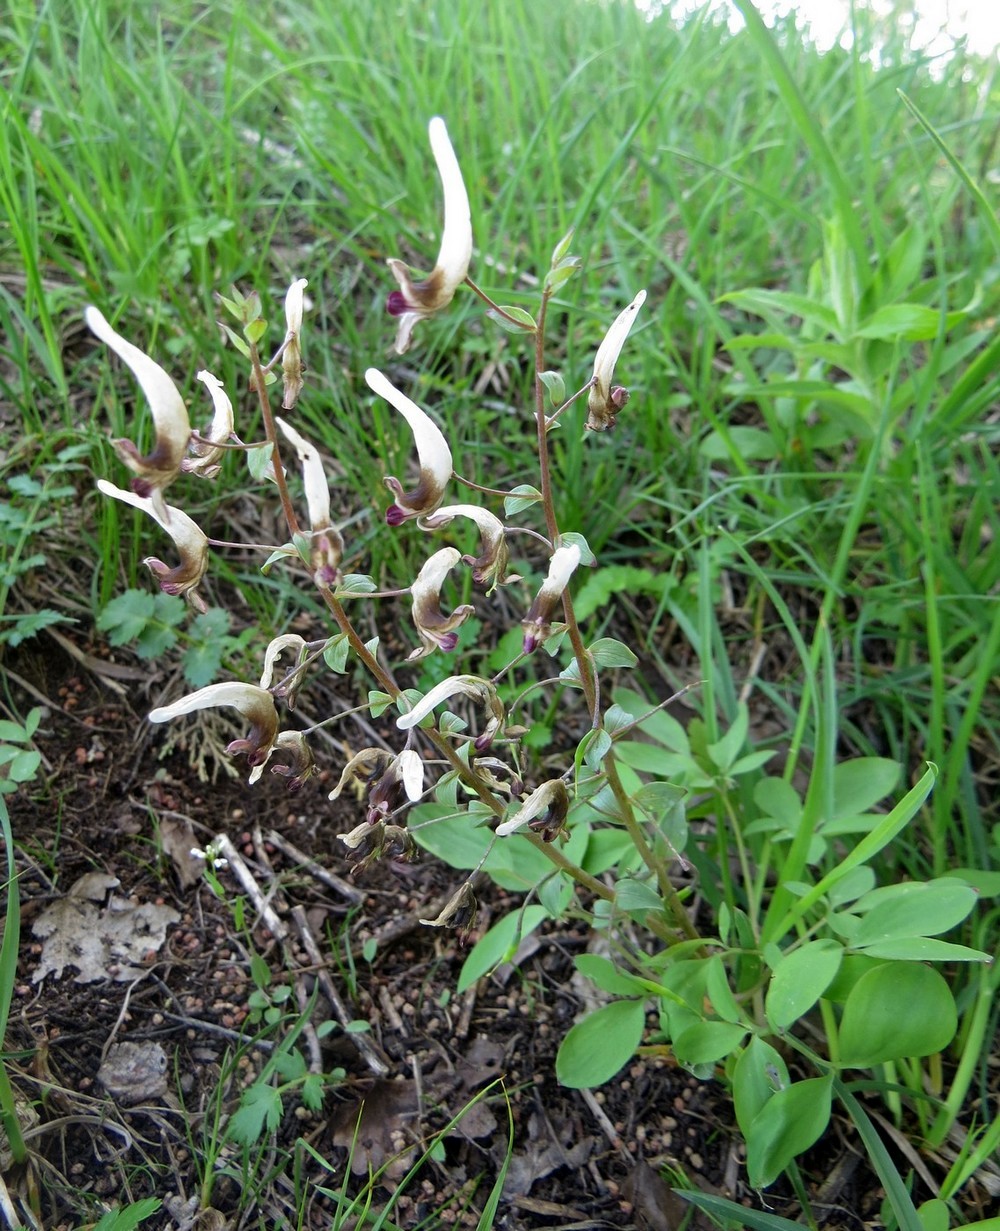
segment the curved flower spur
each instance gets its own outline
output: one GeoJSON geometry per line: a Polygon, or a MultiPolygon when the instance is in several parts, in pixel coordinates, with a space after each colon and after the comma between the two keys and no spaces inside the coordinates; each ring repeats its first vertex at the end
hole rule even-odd
{"type": "Polygon", "coordinates": [[[595,359],[593,373],[593,383],[588,396],[588,412],[585,424],[586,429],[593,431],[606,431],[614,428],[618,414],[628,402],[630,394],[626,387],[612,384],[615,367],[626,340],[640,309],[646,298],[646,291],[642,290],[617,317],[607,332],[598,349],[595,359]]]}
{"type": "Polygon", "coordinates": [[[453,473],[452,455],[444,435],[430,417],[414,402],[391,384],[379,370],[370,367],[365,373],[365,380],[371,390],[390,403],[405,418],[413,433],[418,456],[420,478],[417,487],[406,493],[397,477],[388,476],[383,480],[395,497],[395,501],[386,512],[386,520],[389,525],[396,526],[409,519],[425,516],[435,511],[441,503],[446,486],[453,473]]]}
{"type": "Polygon", "coordinates": [[[386,262],[401,288],[388,295],[387,312],[399,318],[395,349],[398,354],[406,353],[410,345],[412,332],[417,322],[449,306],[457,288],[466,278],[472,252],[471,210],[462,174],[443,119],[435,116],[429,123],[428,132],[432,151],[442,183],[444,199],[444,221],[440,249],[434,269],[425,278],[417,275],[401,260],[392,257],[386,262]]]}

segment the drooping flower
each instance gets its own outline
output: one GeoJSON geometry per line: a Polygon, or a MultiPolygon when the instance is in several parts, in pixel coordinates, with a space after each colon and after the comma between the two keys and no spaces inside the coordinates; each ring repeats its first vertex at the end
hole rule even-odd
{"type": "Polygon", "coordinates": [[[289,792],[297,792],[315,772],[315,764],[312,752],[303,734],[299,731],[290,730],[280,732],[276,738],[273,752],[286,752],[289,756],[289,763],[272,764],[270,772],[286,778],[289,792]]]}
{"type": "Polygon", "coordinates": [[[161,590],[172,595],[181,595],[198,611],[206,611],[206,604],[197,592],[197,588],[207,569],[208,557],[208,539],[194,521],[180,509],[161,503],[162,511],[152,497],[138,495],[134,492],[121,489],[101,478],[96,485],[103,494],[147,513],[171,536],[180,556],[180,563],[172,567],[155,557],[147,557],[142,561],[158,579],[161,590]]]}
{"type": "Polygon", "coordinates": [[[251,722],[251,730],[248,737],[232,741],[225,750],[231,756],[246,754],[248,764],[251,768],[250,783],[257,782],[272,751],[278,734],[278,717],[271,693],[255,685],[235,681],[210,685],[190,694],[169,705],[154,709],[147,717],[151,723],[161,723],[203,709],[230,705],[251,722]]]}
{"type": "Polygon", "coordinates": [[[368,786],[368,824],[382,819],[403,805],[404,799],[414,802],[420,799],[423,789],[423,763],[416,751],[405,749],[397,755],[383,749],[370,747],[362,750],[347,762],[337,785],[328,795],[329,800],[338,799],[348,781],[354,780],[368,786]]]}
{"type": "Polygon", "coordinates": [[[275,421],[286,438],[293,446],[301,463],[310,524],[310,563],[315,581],[320,585],[333,586],[339,578],[339,568],[344,546],[341,533],[331,525],[329,488],[320,455],[314,446],[303,438],[300,433],[282,418],[276,417],[275,421]]]}
{"type": "Polygon", "coordinates": [[[567,546],[557,548],[551,557],[548,575],[522,623],[525,632],[522,650],[530,654],[548,636],[551,618],[572,574],[580,562],[580,549],[575,543],[567,546]]]}
{"type": "Polygon", "coordinates": [[[422,529],[433,530],[447,526],[456,517],[463,517],[475,521],[481,533],[482,551],[478,557],[467,555],[462,557],[464,562],[472,566],[475,583],[487,586],[487,593],[491,593],[497,586],[518,578],[507,576],[506,571],[509,555],[504,525],[494,514],[478,506],[459,504],[438,508],[434,513],[420,518],[419,524],[422,529]]]}
{"type": "Polygon", "coordinates": [[[526,798],[513,816],[499,825],[495,832],[500,837],[506,836],[526,826],[533,831],[539,833],[545,841],[552,841],[561,829],[568,813],[570,801],[565,783],[560,777],[543,783],[526,798]]]}
{"type": "Polygon", "coordinates": [[[272,691],[273,696],[283,697],[289,710],[293,710],[297,692],[303,680],[303,674],[299,672],[295,673],[289,683],[280,687],[273,687],[275,668],[279,658],[285,650],[295,649],[297,657],[297,667],[306,655],[307,643],[299,634],[290,633],[280,635],[270,641],[265,651],[264,665],[259,683],[260,688],[272,691]]]}
{"type": "Polygon", "coordinates": [[[617,416],[629,399],[629,390],[622,385],[612,386],[615,366],[638,312],[646,298],[646,291],[642,290],[618,316],[609,329],[598,349],[595,359],[593,374],[594,383],[588,397],[588,412],[585,428],[595,431],[611,430],[615,425],[617,416]]]}
{"type": "Polygon", "coordinates": [[[464,695],[486,708],[490,716],[489,720],[481,735],[473,742],[476,750],[482,752],[488,747],[503,721],[504,707],[495,687],[490,681],[471,675],[459,675],[446,678],[434,687],[406,713],[396,720],[397,728],[405,730],[414,727],[438,705],[456,695],[464,695]]]}
{"type": "Polygon", "coordinates": [[[363,871],[380,857],[384,848],[386,826],[384,821],[378,821],[374,824],[364,821],[347,833],[339,834],[338,839],[348,848],[344,856],[356,865],[355,871],[363,871]]]}
{"type": "Polygon", "coordinates": [[[401,260],[392,257],[387,262],[400,288],[389,295],[386,308],[390,314],[399,318],[395,349],[400,355],[409,348],[413,329],[417,322],[448,306],[457,288],[466,278],[472,252],[472,233],[470,204],[460,168],[443,119],[434,116],[428,129],[431,147],[442,183],[444,199],[444,221],[440,249],[434,269],[425,278],[417,275],[401,260]]]}
{"type": "Polygon", "coordinates": [[[420,471],[420,482],[411,492],[405,492],[397,477],[388,476],[384,479],[385,485],[394,493],[395,501],[386,512],[386,523],[395,526],[408,519],[432,514],[440,505],[453,469],[452,455],[444,435],[427,414],[413,401],[394,387],[379,370],[371,368],[365,372],[365,379],[371,390],[386,400],[403,415],[411,429],[416,446],[420,471]]]}
{"type": "Polygon", "coordinates": [[[455,648],[458,638],[457,629],[475,610],[473,606],[466,604],[455,608],[451,615],[445,615],[440,606],[440,591],[446,577],[461,557],[457,549],[446,547],[433,554],[424,564],[411,587],[413,619],[422,644],[407,657],[412,661],[424,657],[436,648],[447,652],[455,648]]]}
{"type": "Polygon", "coordinates": [[[115,331],[97,308],[88,305],[84,314],[87,327],[123,360],[136,378],[149,404],[153,419],[155,434],[155,444],[148,454],[142,455],[132,440],[120,439],[113,441],[116,450],[123,461],[136,476],[131,485],[136,494],[152,499],[159,515],[165,523],[169,518],[162,492],[178,475],[190,438],[191,429],[184,401],[172,380],[163,368],[115,331]]]}
{"type": "Polygon", "coordinates": [[[421,924],[434,927],[453,927],[463,931],[469,931],[474,926],[478,910],[478,904],[470,882],[466,880],[434,920],[420,919],[421,924]]]}
{"type": "Polygon", "coordinates": [[[212,397],[214,408],[213,419],[207,430],[201,433],[203,440],[191,442],[188,449],[189,456],[185,457],[181,464],[181,470],[186,473],[194,473],[206,478],[214,478],[220,471],[220,463],[225,451],[221,446],[234,434],[234,417],[232,403],[225,391],[223,384],[210,372],[203,370],[196,373],[196,378],[204,384],[212,397]]]}
{"type": "Polygon", "coordinates": [[[304,291],[308,284],[307,279],[299,278],[290,285],[285,300],[286,332],[282,352],[283,386],[282,408],[287,411],[294,408],[303,385],[303,370],[300,341],[304,304],[304,291]]]}

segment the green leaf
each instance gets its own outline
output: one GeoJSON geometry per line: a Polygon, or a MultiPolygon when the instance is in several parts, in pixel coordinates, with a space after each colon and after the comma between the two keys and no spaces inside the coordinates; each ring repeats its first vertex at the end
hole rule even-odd
{"type": "Polygon", "coordinates": [[[323,651],[324,661],[329,668],[336,673],[341,674],[345,672],[347,659],[350,648],[349,639],[347,633],[338,633],[331,637],[323,651]]]}
{"type": "Polygon", "coordinates": [[[887,962],[868,971],[857,981],[847,997],[840,1030],[840,1063],[851,1068],[868,1068],[883,1062],[933,1054],[942,1050],[951,1042],[957,1027],[957,1013],[954,1000],[945,979],[932,968],[909,962],[887,962]]]}
{"type": "MultiPolygon", "coordinates": [[[[658,597],[664,595],[676,585],[674,579],[667,574],[655,574],[647,569],[629,565],[612,565],[595,570],[587,576],[574,599],[574,607],[578,621],[584,621],[597,611],[605,607],[613,595],[620,593],[629,594],[648,593],[658,597]]],[[[646,703],[639,712],[644,712],[651,707],[646,703]]]]}
{"type": "Polygon", "coordinates": [[[724,462],[732,460],[734,453],[744,460],[773,460],[781,454],[781,448],[771,433],[763,429],[741,426],[726,427],[725,433],[715,429],[703,439],[698,450],[701,456],[711,461],[724,462]]]}
{"type": "Polygon", "coordinates": [[[747,1164],[749,1183],[758,1190],[772,1184],[796,1156],[804,1152],[820,1138],[829,1123],[832,1099],[832,1076],[826,1076],[796,1083],[778,1091],[768,1100],[753,1121],[747,1134],[747,1164]]]}
{"type": "Polygon", "coordinates": [[[737,1122],[744,1137],[748,1136],[751,1124],[763,1107],[777,1091],[791,1084],[786,1062],[777,1050],[755,1035],[739,1057],[733,1071],[733,1099],[737,1122]]]}
{"type": "Polygon", "coordinates": [[[548,914],[543,907],[531,905],[520,911],[515,911],[499,921],[484,934],[469,953],[461,969],[456,990],[460,995],[480,978],[513,956],[521,940],[535,930],[548,914]]]}
{"type": "Polygon", "coordinates": [[[978,896],[973,888],[949,877],[930,882],[907,884],[905,893],[876,903],[862,918],[851,942],[853,948],[866,949],[875,944],[922,936],[932,936],[949,930],[965,919],[975,906],[978,896]]]}
{"type": "Polygon", "coordinates": [[[301,1086],[301,1096],[303,1104],[312,1111],[320,1111],[323,1105],[326,1082],[324,1075],[320,1073],[310,1073],[303,1080],[301,1086]]]}
{"type": "Polygon", "coordinates": [[[539,379],[547,390],[551,406],[556,409],[563,404],[566,398],[565,382],[561,374],[556,371],[544,371],[539,374],[539,379]]]}
{"type": "Polygon", "coordinates": [[[372,717],[377,717],[381,716],[393,701],[392,695],[376,690],[369,690],[368,695],[368,704],[372,717]]]}
{"type": "Polygon", "coordinates": [[[195,689],[208,685],[213,681],[220,669],[224,647],[222,641],[205,641],[198,644],[188,646],[182,658],[182,668],[186,681],[195,689]]]}
{"type": "Polygon", "coordinates": [[[504,500],[505,516],[511,516],[529,507],[542,499],[541,491],[527,483],[514,487],[504,500]]]}
{"type": "Polygon", "coordinates": [[[690,1066],[713,1064],[722,1060],[737,1049],[747,1034],[747,1028],[743,1025],[722,1021],[699,1021],[681,1030],[672,1041],[673,1052],[680,1063],[690,1066]]]}
{"type": "Polygon", "coordinates": [[[246,450],[246,458],[249,471],[254,480],[260,482],[266,480],[268,468],[273,460],[273,448],[269,443],[246,450]]]}
{"type": "Polygon", "coordinates": [[[600,770],[603,761],[612,745],[611,736],[603,729],[589,731],[580,742],[576,754],[577,764],[582,753],[582,758],[588,767],[596,773],[600,770]]]}
{"type": "Polygon", "coordinates": [[[505,331],[513,333],[534,333],[537,327],[533,317],[525,310],[516,306],[499,305],[500,309],[488,308],[486,315],[501,327],[505,331]]]}
{"type": "MultiPolygon", "coordinates": [[[[902,303],[881,307],[856,331],[858,337],[870,339],[916,341],[935,339],[942,324],[942,314],[937,310],[920,304],[902,303]]],[[[950,330],[965,318],[966,312],[954,311],[944,314],[943,324],[944,330],[950,330]]]]}
{"type": "Polygon", "coordinates": [[[154,596],[150,593],[134,589],[129,589],[106,605],[98,614],[97,623],[98,630],[108,634],[109,643],[113,646],[120,646],[136,640],[153,616],[154,610],[154,596]]]}
{"type": "Polygon", "coordinates": [[[659,894],[651,885],[633,878],[622,878],[615,887],[615,903],[621,911],[631,912],[662,911],[664,903],[659,894]]]}
{"type": "Polygon", "coordinates": [[[679,1197],[716,1218],[721,1225],[736,1224],[754,1231],[801,1231],[803,1224],[789,1220],[769,1212],[753,1210],[728,1199],[685,1189],[675,1188],[671,1191],[679,1197]]]}
{"type": "Polygon", "coordinates": [[[61,623],[77,623],[73,619],[52,609],[45,608],[38,611],[17,616],[11,629],[0,634],[0,641],[5,641],[15,648],[25,640],[36,635],[42,629],[61,623]]]}
{"type": "Polygon", "coordinates": [[[767,1019],[775,1031],[784,1031],[813,1007],[836,976],[843,958],[843,947],[833,939],[825,938],[809,942],[785,955],[774,971],[768,989],[765,1004],[767,1019]]]}
{"type": "Polygon", "coordinates": [[[775,316],[796,316],[827,334],[837,336],[838,324],[835,312],[828,305],[803,295],[757,288],[750,288],[720,297],[720,302],[728,302],[747,312],[767,318],[775,316]]]}
{"type": "Polygon", "coordinates": [[[568,532],[559,535],[555,544],[556,548],[576,545],[580,552],[580,565],[589,567],[596,563],[596,558],[583,534],[572,532],[568,532]]]}
{"type": "Polygon", "coordinates": [[[740,1023],[743,1019],[743,1015],[731,988],[724,963],[719,955],[715,955],[707,960],[706,990],[710,1002],[716,1014],[725,1021],[732,1023],[740,1023]]]}
{"type": "Polygon", "coordinates": [[[550,269],[555,269],[567,254],[575,233],[575,228],[571,227],[556,245],[552,252],[550,264],[550,269]]]}
{"type": "Polygon", "coordinates": [[[92,1231],[133,1231],[141,1222],[155,1214],[161,1208],[161,1201],[156,1198],[147,1198],[122,1208],[106,1212],[97,1223],[93,1225],[92,1231]]]}
{"type": "Polygon", "coordinates": [[[230,1119],[226,1131],[227,1138],[241,1145],[250,1146],[259,1140],[265,1131],[274,1132],[280,1124],[283,1109],[281,1096],[278,1091],[265,1082],[258,1082],[245,1089],[241,1097],[240,1105],[230,1119]]]}
{"type": "Polygon", "coordinates": [[[177,635],[173,628],[167,625],[156,625],[150,624],[145,627],[136,642],[135,651],[140,658],[145,660],[159,657],[175,645],[178,639],[177,635]]]}
{"type": "Polygon", "coordinates": [[[640,1000],[620,1000],[607,1005],[590,1014],[571,1028],[560,1045],[556,1060],[556,1076],[561,1085],[571,1088],[592,1088],[604,1084],[631,1060],[641,1040],[645,1024],[644,1002],[640,1000]]]}
{"type": "Polygon", "coordinates": [[[38,751],[31,749],[18,751],[8,765],[7,776],[10,781],[18,783],[28,782],[34,779],[41,763],[41,755],[38,751]]]}
{"type": "Polygon", "coordinates": [[[721,739],[707,746],[707,751],[714,765],[724,774],[729,773],[745,743],[749,726],[749,716],[746,704],[742,702],[737,706],[737,714],[730,728],[721,739]]]}
{"type": "Polygon", "coordinates": [[[872,944],[865,947],[864,954],[875,958],[892,959],[907,961],[963,961],[992,962],[992,955],[963,945],[943,941],[932,938],[912,937],[872,944]]]}
{"type": "Polygon", "coordinates": [[[375,592],[378,588],[372,576],[357,574],[346,574],[341,579],[335,591],[336,597],[347,597],[364,595],[375,592]]]}
{"type": "Polygon", "coordinates": [[[622,996],[645,995],[645,989],[641,980],[630,974],[619,970],[608,958],[594,954],[583,954],[574,959],[574,965],[579,972],[601,990],[611,995],[622,996]]]}
{"type": "Polygon", "coordinates": [[[588,651],[597,667],[622,668],[634,668],[638,662],[638,658],[628,646],[614,638],[600,638],[588,647],[588,651]]]}
{"type": "Polygon", "coordinates": [[[884,799],[896,788],[902,768],[899,763],[885,758],[871,757],[854,759],[838,763],[833,769],[833,810],[831,819],[866,814],[877,803],[884,799]]]}

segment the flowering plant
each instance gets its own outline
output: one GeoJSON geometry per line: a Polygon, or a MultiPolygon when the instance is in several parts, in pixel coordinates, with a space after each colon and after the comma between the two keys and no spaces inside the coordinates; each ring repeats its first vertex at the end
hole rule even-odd
{"type": "Polygon", "coordinates": [[[696,720],[688,728],[634,691],[611,691],[612,673],[638,665],[632,648],[609,636],[588,642],[574,609],[574,584],[595,558],[583,536],[558,522],[550,441],[586,397],[585,433],[609,433],[627,408],[629,391],[615,376],[647,294],[642,289],[618,313],[596,351],[592,373],[567,395],[564,375],[546,367],[548,319],[553,296],[582,265],[570,251],[572,232],[557,244],[541,282],[537,315],[497,303],[469,277],[473,242],[468,193],[443,120],[433,119],[429,139],[444,188],[445,216],[438,262],[425,278],[394,258],[388,311],[399,319],[396,351],[409,349],[415,324],[447,308],[463,286],[484,303],[490,320],[529,343],[535,374],[532,416],[537,444],[538,480],[507,490],[483,488],[455,473],[458,446],[447,423],[374,367],[365,372],[366,385],[404,419],[415,444],[415,480],[388,475],[387,531],[435,539],[414,579],[389,593],[408,597],[416,643],[397,663],[388,661],[378,639],[365,640],[347,607],[378,591],[373,578],[343,571],[353,549],[334,519],[322,456],[295,421],[305,384],[302,351],[306,280],[294,280],[285,299],[286,332],[267,362],[259,349],[267,331],[258,295],[235,292],[222,302],[241,328],[226,331],[248,363],[266,440],[253,448],[236,439],[231,399],[210,373],[198,374],[212,398],[214,416],[205,434],[192,433],[184,401],[166,372],[88,308],[87,324],[132,370],[150,405],[156,442],[145,455],[128,439],[115,445],[133,477],[129,491],[100,480],[102,494],[144,510],[173,541],[181,562],[145,561],[163,589],[197,606],[213,540],[163,494],[184,478],[211,480],[232,450],[249,449],[257,471],[275,485],[289,536],[265,562],[304,570],[330,616],[330,635],[313,641],[285,632],[265,647],[260,680],[215,683],[153,709],[149,720],[158,724],[216,706],[232,708],[250,726],[226,750],[246,760],[251,785],[268,769],[298,790],[314,772],[312,732],[294,721],[295,699],[315,671],[361,672],[369,685],[356,709],[376,718],[393,709],[392,737],[347,759],[329,799],[359,785],[361,815],[340,841],[359,870],[378,859],[409,860],[421,845],[467,873],[430,927],[475,928],[479,874],[526,893],[524,907],[480,938],[465,964],[463,983],[489,972],[541,919],[576,912],[606,934],[615,959],[588,953],[576,965],[610,1000],[568,1031],[556,1070],[567,1086],[596,1086],[614,1075],[644,1042],[650,1001],[659,1014],[646,1051],[666,1054],[702,1077],[725,1065],[748,1150],[751,1183],[768,1184],[823,1132],[839,1070],[930,1054],[949,1043],[957,1020],[950,991],[928,960],[981,960],[985,955],[935,939],[971,912],[976,893],[960,880],[878,888],[868,863],[908,824],[932,786],[933,768],[885,815],[874,808],[894,788],[899,767],[874,757],[849,763],[850,807],[838,813],[835,790],[811,783],[803,800],[788,781],[761,776],[773,750],[747,750],[749,715],[741,701],[729,730],[714,740],[696,720]],[[517,603],[518,567],[544,574],[536,590],[522,591],[519,650],[493,675],[468,669],[459,649],[461,628],[483,602],[517,603]],[[545,687],[557,696],[576,735],[563,767],[538,769],[515,710],[529,691],[545,687]],[[446,678],[421,692],[401,674],[430,655],[455,655],[460,661],[446,678]],[[822,1001],[828,1056],[792,1039],[790,1028],[822,1001]],[[875,1026],[900,1000],[932,1002],[936,1009],[881,1034],[875,1026]],[[447,609],[444,587],[465,568],[477,599],[447,609]],[[794,1081],[777,1042],[792,1045],[820,1075],[794,1081]],[[300,470],[309,526],[300,521],[285,469],[294,460],[300,470]],[[458,534],[466,521],[478,530],[478,555],[438,541],[458,534]],[[542,650],[560,661],[555,677],[538,680],[530,663],[542,650]],[[485,503],[445,503],[458,482],[486,498],[485,503]],[[698,926],[695,882],[715,914],[708,928],[698,926]],[[771,847],[784,851],[773,893],[765,875],[771,847]],[[854,849],[840,856],[834,838],[847,831],[864,834],[854,849]],[[281,416],[273,414],[270,391],[281,373],[281,416]],[[746,826],[736,801],[751,799],[757,815],[746,826]],[[739,883],[723,836],[731,825],[739,883]],[[691,843],[693,819],[709,837],[691,843]]]}

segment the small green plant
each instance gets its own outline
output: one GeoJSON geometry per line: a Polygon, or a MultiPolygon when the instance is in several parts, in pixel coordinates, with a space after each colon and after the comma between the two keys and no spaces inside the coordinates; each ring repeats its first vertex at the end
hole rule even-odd
{"type": "Polygon", "coordinates": [[[41,753],[30,745],[41,720],[41,710],[37,706],[29,712],[23,723],[8,719],[0,720],[0,795],[13,793],[20,785],[34,780],[41,765],[41,753]]]}

